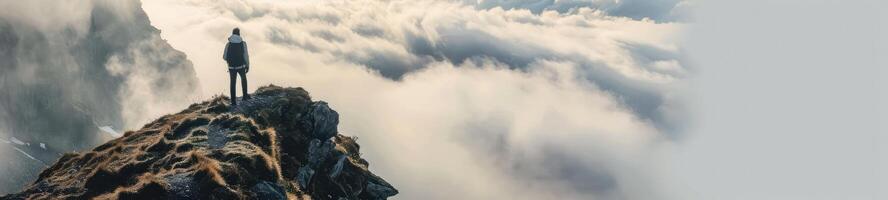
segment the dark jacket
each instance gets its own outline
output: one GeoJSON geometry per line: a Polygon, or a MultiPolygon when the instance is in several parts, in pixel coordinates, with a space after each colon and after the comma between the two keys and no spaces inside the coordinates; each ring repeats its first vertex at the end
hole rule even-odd
{"type": "Polygon", "coordinates": [[[231,35],[228,39],[229,41],[226,45],[225,50],[223,54],[223,59],[227,61],[229,69],[236,69],[249,68],[249,58],[247,45],[245,41],[238,35],[231,35]]]}

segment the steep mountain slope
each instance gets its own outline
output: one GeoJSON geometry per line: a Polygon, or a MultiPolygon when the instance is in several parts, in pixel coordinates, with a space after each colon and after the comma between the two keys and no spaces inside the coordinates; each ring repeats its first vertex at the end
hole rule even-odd
{"type": "Polygon", "coordinates": [[[266,86],[259,89],[250,100],[242,100],[238,106],[229,106],[227,97],[219,97],[190,107],[178,113],[164,116],[136,131],[125,132],[124,136],[110,141],[87,152],[66,154],[40,174],[39,178],[21,192],[7,195],[0,199],[80,199],[87,198],[110,199],[372,199],[384,199],[399,193],[394,187],[368,170],[368,162],[360,157],[359,147],[354,138],[337,134],[338,114],[322,101],[313,102],[307,92],[301,88],[283,88],[275,86],[266,86]]]}
{"type": "Polygon", "coordinates": [[[180,108],[193,100],[199,92],[199,83],[191,63],[183,53],[174,49],[160,37],[160,31],[152,26],[139,0],[94,0],[74,1],[31,0],[0,2],[0,104],[0,138],[8,140],[14,137],[33,145],[41,143],[53,149],[27,149],[7,143],[0,143],[0,152],[4,157],[0,165],[0,194],[20,190],[27,181],[33,180],[44,167],[41,162],[51,163],[60,157],[60,152],[85,150],[111,138],[97,127],[108,126],[120,129],[129,124],[144,123],[146,116],[157,116],[170,111],[155,113],[159,107],[180,108]],[[30,158],[21,151],[36,157],[40,162],[30,158]],[[48,160],[35,155],[48,154],[48,160]]]}

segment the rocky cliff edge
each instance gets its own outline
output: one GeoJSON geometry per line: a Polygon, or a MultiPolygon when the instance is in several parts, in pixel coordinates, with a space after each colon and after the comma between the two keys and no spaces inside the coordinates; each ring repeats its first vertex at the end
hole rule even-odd
{"type": "Polygon", "coordinates": [[[397,190],[383,179],[368,170],[368,162],[361,158],[356,138],[338,134],[338,113],[322,101],[312,101],[308,92],[300,88],[284,88],[272,85],[259,88],[253,95],[252,99],[239,101],[240,105],[230,106],[228,97],[220,97],[194,105],[178,113],[164,116],[135,131],[128,131],[121,137],[110,141],[87,152],[66,154],[40,174],[37,180],[18,193],[8,194],[1,199],[383,199],[398,194],[397,190]]]}

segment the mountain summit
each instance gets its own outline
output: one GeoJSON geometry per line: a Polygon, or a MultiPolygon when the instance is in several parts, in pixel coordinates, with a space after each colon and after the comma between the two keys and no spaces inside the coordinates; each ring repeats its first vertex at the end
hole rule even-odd
{"type": "Polygon", "coordinates": [[[82,153],[67,153],[39,175],[38,179],[20,192],[4,196],[0,199],[269,199],[384,199],[399,193],[394,187],[368,170],[368,162],[361,158],[356,138],[337,134],[338,114],[322,101],[312,101],[307,91],[300,88],[284,88],[272,85],[259,88],[250,100],[241,101],[238,106],[229,106],[227,97],[218,97],[206,102],[192,105],[179,113],[164,116],[135,131],[128,131],[121,137],[82,153]]]}

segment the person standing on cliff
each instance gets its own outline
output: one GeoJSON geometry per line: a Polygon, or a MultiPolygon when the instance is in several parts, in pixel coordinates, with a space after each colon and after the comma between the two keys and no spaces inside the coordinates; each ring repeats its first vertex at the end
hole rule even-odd
{"type": "Polygon", "coordinates": [[[231,105],[233,106],[237,105],[236,90],[236,79],[238,74],[241,76],[243,99],[246,100],[250,99],[248,92],[246,73],[249,72],[250,66],[247,44],[240,35],[240,31],[239,28],[234,28],[231,35],[228,39],[223,55],[223,59],[227,62],[230,79],[231,105]]]}

